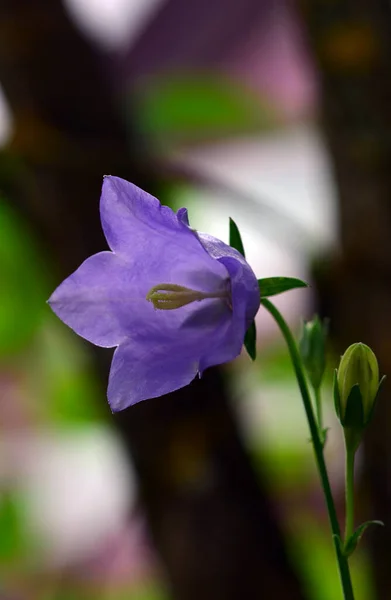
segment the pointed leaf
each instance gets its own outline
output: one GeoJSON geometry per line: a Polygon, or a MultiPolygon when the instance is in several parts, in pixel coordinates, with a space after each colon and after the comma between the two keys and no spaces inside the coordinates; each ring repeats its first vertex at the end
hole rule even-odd
{"type": "Polygon", "coordinates": [[[268,278],[259,279],[258,281],[261,297],[262,298],[273,296],[290,290],[299,288],[308,287],[308,284],[301,280],[296,278],[286,277],[272,277],[268,278]]]}
{"type": "Polygon", "coordinates": [[[371,525],[377,525],[384,526],[384,522],[377,520],[372,520],[361,524],[347,541],[344,548],[344,552],[345,556],[349,556],[353,553],[361,539],[366,529],[371,525]]]}
{"type": "Polygon", "coordinates": [[[245,257],[245,253],[241,236],[239,229],[234,221],[230,216],[229,221],[229,242],[230,246],[234,248],[239,252],[245,257]]]}
{"type": "Polygon", "coordinates": [[[255,321],[253,321],[246,333],[244,341],[244,345],[249,355],[253,361],[256,359],[256,328],[255,321]]]}

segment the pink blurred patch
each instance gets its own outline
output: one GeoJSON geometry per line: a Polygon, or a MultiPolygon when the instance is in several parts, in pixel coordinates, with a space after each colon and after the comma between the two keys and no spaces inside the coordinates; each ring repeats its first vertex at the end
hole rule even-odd
{"type": "Polygon", "coordinates": [[[297,18],[283,3],[279,3],[273,11],[273,16],[265,23],[260,24],[256,33],[252,35],[242,49],[226,63],[227,72],[241,80],[267,98],[280,109],[287,119],[301,118],[312,114],[316,108],[318,97],[318,84],[314,67],[305,46],[304,36],[297,18]]]}

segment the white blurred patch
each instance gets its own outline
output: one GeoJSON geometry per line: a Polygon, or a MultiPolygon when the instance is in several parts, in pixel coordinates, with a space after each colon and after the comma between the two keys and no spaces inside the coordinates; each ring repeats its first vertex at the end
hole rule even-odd
{"type": "MultiPolygon", "coordinates": [[[[338,245],[336,193],[328,157],[319,132],[314,126],[299,126],[277,131],[266,136],[206,145],[178,151],[172,159],[175,164],[182,165],[214,182],[221,183],[221,190],[201,187],[184,187],[180,197],[181,205],[189,207],[190,224],[196,229],[207,232],[228,243],[229,216],[235,220],[241,232],[248,262],[258,277],[283,276],[297,277],[309,282],[309,268],[311,257],[338,245]]],[[[275,298],[275,303],[283,313],[291,326],[295,326],[308,311],[313,300],[311,290],[295,290],[275,298]]],[[[259,345],[270,343],[270,337],[279,335],[275,324],[266,311],[260,310],[257,316],[259,345]]]]}
{"type": "Polygon", "coordinates": [[[292,256],[291,242],[296,231],[300,237],[298,246],[305,254],[325,249],[338,243],[337,226],[336,192],[328,156],[319,131],[315,127],[301,125],[255,138],[244,139],[194,148],[177,154],[174,161],[184,164],[233,190],[229,197],[223,192],[212,203],[208,197],[207,209],[196,211],[195,218],[192,223],[196,228],[205,229],[217,236],[227,240],[228,216],[234,217],[242,232],[250,260],[257,253],[258,262],[262,263],[262,257],[270,257],[269,250],[272,245],[277,250],[292,256]],[[293,236],[282,236],[283,228],[278,225],[278,214],[290,226],[293,236]],[[266,243],[265,238],[274,239],[266,243]],[[275,218],[270,218],[274,210],[275,218]],[[235,199],[235,189],[238,193],[235,199]]]}
{"type": "Polygon", "coordinates": [[[1,85],[0,88],[0,147],[4,147],[9,140],[12,134],[13,130],[13,120],[11,110],[6,98],[4,95],[1,85]]]}
{"type": "Polygon", "coordinates": [[[162,0],[63,0],[65,5],[80,28],[90,37],[99,44],[110,50],[115,50],[128,45],[143,28],[162,0]]]}
{"type": "Polygon", "coordinates": [[[26,524],[35,538],[41,542],[45,563],[57,568],[82,559],[87,559],[95,553],[99,545],[122,529],[128,521],[130,512],[136,496],[136,486],[132,468],[128,463],[117,436],[107,426],[81,429],[48,432],[11,434],[2,439],[1,450],[6,456],[12,478],[26,499],[26,524]]]}

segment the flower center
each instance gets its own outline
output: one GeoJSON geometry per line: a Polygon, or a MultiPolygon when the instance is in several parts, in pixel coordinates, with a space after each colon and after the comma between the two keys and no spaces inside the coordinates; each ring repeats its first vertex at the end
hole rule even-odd
{"type": "Polygon", "coordinates": [[[198,302],[205,299],[225,299],[230,307],[230,292],[227,290],[223,290],[209,293],[196,290],[175,284],[168,284],[162,283],[151,288],[146,297],[147,300],[153,303],[155,309],[168,310],[176,309],[187,305],[193,302],[198,302]]]}

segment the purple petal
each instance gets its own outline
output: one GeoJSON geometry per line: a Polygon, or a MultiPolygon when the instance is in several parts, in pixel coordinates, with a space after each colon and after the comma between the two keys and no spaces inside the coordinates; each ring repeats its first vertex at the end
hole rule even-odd
{"type": "Polygon", "coordinates": [[[161,206],[159,201],[130,183],[115,177],[105,177],[101,199],[101,221],[107,240],[113,252],[105,252],[92,256],[58,287],[49,301],[55,313],[81,336],[100,346],[118,346],[113,359],[109,382],[108,397],[113,411],[120,410],[141,400],[166,394],[187,385],[200,372],[210,366],[231,360],[240,353],[246,329],[254,317],[260,302],[257,280],[250,267],[239,253],[222,242],[206,234],[197,234],[190,228],[186,209],[180,209],[177,214],[167,207],[161,206]],[[193,303],[174,310],[155,310],[145,297],[153,286],[172,283],[211,293],[231,288],[231,299],[212,298],[193,303]]]}
{"type": "Polygon", "coordinates": [[[150,398],[158,397],[183,387],[191,382],[198,373],[199,366],[198,361],[194,354],[194,349],[191,344],[181,343],[174,343],[172,339],[162,343],[146,338],[138,337],[121,346],[115,351],[110,373],[108,389],[108,398],[110,406],[113,412],[122,410],[140,401],[150,398]]]}
{"type": "Polygon", "coordinates": [[[253,320],[259,308],[260,302],[260,295],[258,282],[254,273],[245,259],[237,250],[208,234],[202,233],[198,233],[198,237],[209,255],[225,266],[230,275],[233,307],[233,311],[235,318],[243,318],[243,313],[242,309],[244,306],[244,322],[245,332],[253,320]]]}
{"type": "Polygon", "coordinates": [[[101,219],[105,235],[111,249],[129,262],[129,268],[139,273],[142,284],[142,294],[144,298],[150,288],[161,283],[175,283],[189,287],[195,287],[203,291],[213,291],[221,281],[226,280],[228,276],[226,269],[219,262],[212,259],[204,249],[197,235],[187,226],[185,209],[180,209],[178,216],[168,207],[161,205],[158,200],[134,185],[120,178],[108,176],[104,179],[101,198],[101,219]]]}
{"type": "Polygon", "coordinates": [[[194,310],[194,305],[189,305],[175,311],[157,311],[146,299],[147,292],[152,286],[150,281],[146,283],[145,264],[141,259],[133,265],[111,252],[102,252],[89,258],[54,291],[49,302],[54,312],[70,327],[78,334],[96,345],[107,347],[117,346],[122,341],[140,332],[147,334],[150,340],[156,340],[156,344],[163,336],[163,341],[174,332],[180,335],[179,330],[188,317],[194,310]]]}
{"type": "Polygon", "coordinates": [[[187,336],[190,328],[197,328],[198,335],[199,339],[192,342],[199,350],[199,369],[201,374],[207,368],[214,365],[218,365],[230,361],[240,354],[243,343],[244,335],[244,328],[239,325],[245,321],[243,319],[235,319],[231,309],[224,302],[212,301],[205,301],[184,322],[182,330],[187,336]]]}
{"type": "Polygon", "coordinates": [[[78,334],[96,345],[104,347],[112,347],[118,345],[125,337],[124,309],[119,290],[123,289],[124,271],[123,262],[111,252],[102,252],[88,258],[84,263],[55,290],[48,302],[55,313],[62,320],[78,334]]]}

